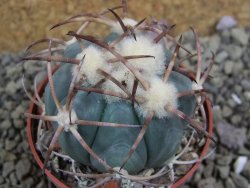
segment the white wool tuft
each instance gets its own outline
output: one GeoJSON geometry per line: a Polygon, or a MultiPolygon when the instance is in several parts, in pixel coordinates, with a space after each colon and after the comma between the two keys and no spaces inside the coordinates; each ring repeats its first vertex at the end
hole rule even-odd
{"type": "MultiPolygon", "coordinates": [[[[113,32],[118,34],[122,34],[123,32],[122,28],[118,21],[114,23],[111,29],[112,31],[113,32]]],[[[128,18],[126,18],[122,19],[122,20],[125,26],[132,26],[132,27],[136,25],[138,22],[132,19],[128,18]]]]}
{"type": "MultiPolygon", "coordinates": [[[[59,125],[59,126],[63,126],[65,131],[67,132],[69,130],[70,126],[72,126],[76,128],[77,128],[77,125],[73,124],[75,125],[70,125],[70,118],[69,111],[64,110],[59,112],[58,111],[57,117],[57,121],[59,125]]],[[[78,119],[77,116],[76,112],[73,109],[71,112],[71,121],[74,122],[78,119]]],[[[65,105],[64,108],[65,110],[65,105]]]]}
{"type": "MultiPolygon", "coordinates": [[[[72,77],[76,76],[77,75],[76,81],[77,83],[80,79],[84,79],[85,81],[86,78],[87,77],[78,70],[79,68],[79,66],[77,65],[73,65],[73,67],[71,69],[72,77]]],[[[85,84],[87,83],[85,82],[84,82],[85,84]]]]}
{"type": "MultiPolygon", "coordinates": [[[[198,90],[203,89],[203,86],[201,84],[197,83],[194,81],[192,83],[192,90],[198,90]]],[[[197,102],[200,103],[201,101],[201,96],[198,96],[197,98],[197,102]]]]}
{"type": "Polygon", "coordinates": [[[154,43],[152,40],[149,36],[140,34],[136,36],[137,41],[132,37],[128,37],[121,41],[117,48],[119,53],[120,53],[124,56],[137,55],[150,55],[155,57],[153,58],[141,58],[128,60],[128,62],[139,70],[142,74],[147,75],[152,75],[161,74],[164,72],[165,68],[165,53],[163,45],[154,43]]]}
{"type": "Polygon", "coordinates": [[[198,90],[203,89],[203,86],[199,84],[194,81],[192,83],[192,90],[198,90]]]}
{"type": "MultiPolygon", "coordinates": [[[[128,69],[124,68],[117,70],[112,72],[111,75],[126,87],[129,92],[132,93],[132,90],[135,77],[134,76],[128,69]]],[[[118,86],[116,84],[109,80],[107,80],[102,86],[102,88],[107,90],[111,90],[118,93],[124,93],[125,95],[125,92],[118,86]]],[[[121,98],[105,95],[105,98],[109,103],[117,101],[121,100],[119,99],[121,98]]]]}
{"type": "MultiPolygon", "coordinates": [[[[93,46],[89,46],[76,56],[76,59],[82,60],[85,54],[84,62],[79,72],[79,78],[84,76],[86,77],[89,84],[95,84],[103,78],[103,76],[97,73],[97,69],[101,69],[107,72],[108,72],[111,70],[111,66],[106,62],[107,58],[107,54],[105,53],[101,50],[96,47],[93,46]]],[[[77,66],[75,66],[72,71],[73,76],[74,75],[77,74],[77,66]]]]}
{"type": "Polygon", "coordinates": [[[168,104],[169,106],[173,108],[177,108],[178,104],[177,97],[177,90],[173,83],[168,82],[166,83],[164,82],[160,79],[155,77],[150,80],[150,84],[151,86],[149,90],[148,91],[144,91],[142,95],[145,99],[146,102],[137,107],[140,114],[144,117],[146,117],[147,113],[151,111],[153,111],[154,112],[156,117],[161,118],[167,117],[171,115],[171,113],[167,112],[164,107],[168,104]]]}

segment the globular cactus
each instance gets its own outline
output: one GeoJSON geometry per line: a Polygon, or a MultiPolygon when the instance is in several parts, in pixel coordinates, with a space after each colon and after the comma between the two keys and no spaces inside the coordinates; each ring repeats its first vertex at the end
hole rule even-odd
{"type": "Polygon", "coordinates": [[[180,146],[185,130],[190,128],[209,137],[201,122],[195,120],[196,111],[202,108],[202,104],[206,96],[202,85],[208,76],[212,63],[201,73],[201,48],[195,31],[193,29],[197,44],[197,51],[198,59],[196,77],[191,79],[189,72],[182,66],[176,63],[179,48],[188,52],[191,58],[192,54],[181,45],[181,39],[177,41],[167,33],[172,26],[163,25],[155,21],[148,22],[144,19],[138,22],[126,17],[121,17],[115,12],[117,8],[122,8],[125,16],[127,9],[123,0],[123,6],[114,8],[97,14],[85,14],[76,16],[54,26],[56,27],[73,22],[85,22],[78,32],[71,31],[67,34],[73,37],[69,42],[63,42],[58,39],[44,39],[32,44],[29,48],[35,44],[45,41],[49,41],[49,48],[37,54],[25,57],[24,60],[39,60],[47,62],[49,82],[45,89],[44,102],[45,110],[42,115],[27,114],[27,116],[52,122],[55,132],[47,152],[45,165],[57,141],[64,152],[78,162],[100,172],[114,172],[120,174],[119,169],[124,169],[130,174],[137,174],[144,169],[161,167],[170,163],[180,146]],[[99,39],[92,36],[80,34],[93,21],[111,26],[110,34],[99,39]],[[53,75],[51,66],[52,62],[60,62],[60,66],[53,75]],[[170,43],[176,46],[174,52],[169,49],[170,43]],[[115,17],[114,21],[104,15],[110,14],[115,17]],[[64,51],[58,55],[54,55],[58,49],[64,51]],[[54,44],[58,44],[57,48],[53,48],[54,44]]]}

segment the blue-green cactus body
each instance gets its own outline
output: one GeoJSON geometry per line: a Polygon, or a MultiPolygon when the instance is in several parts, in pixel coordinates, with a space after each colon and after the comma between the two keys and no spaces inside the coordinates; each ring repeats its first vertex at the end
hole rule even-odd
{"type": "MultiPolygon", "coordinates": [[[[153,167],[160,166],[174,155],[179,147],[185,126],[187,123],[179,118],[173,115],[169,116],[171,117],[161,119],[155,118],[151,122],[145,135],[146,142],[148,151],[148,155],[147,167],[153,167]]],[[[173,82],[179,92],[191,90],[191,81],[186,77],[176,72],[172,71],[169,78],[169,82],[173,82]]],[[[191,115],[195,107],[195,96],[187,96],[179,98],[178,103],[178,109],[187,114],[187,115],[191,115]]],[[[142,124],[144,120],[140,117],[142,124]]]]}
{"type": "MultiPolygon", "coordinates": [[[[150,167],[158,167],[173,157],[180,145],[186,125],[188,123],[173,115],[162,119],[154,117],[138,147],[130,159],[124,167],[129,173],[136,173],[145,168],[150,167]]],[[[130,148],[133,144],[137,137],[141,128],[120,128],[106,127],[86,126],[78,125],[77,129],[80,134],[93,150],[112,167],[117,167],[121,166],[123,161],[127,155],[130,148]]],[[[78,119],[117,123],[130,124],[136,125],[143,124],[144,120],[134,108],[131,103],[124,101],[109,103],[106,102],[103,95],[94,93],[89,94],[80,90],[73,101],[73,110],[76,112],[78,119]]],[[[74,159],[82,164],[89,165],[100,171],[105,171],[104,167],[87,153],[70,132],[64,131],[59,139],[59,143],[63,150],[74,159]]],[[[72,77],[71,69],[72,65],[65,64],[61,66],[57,72],[53,76],[56,93],[62,104],[65,103],[65,98],[67,94],[72,77]]],[[[176,72],[172,71],[168,80],[173,83],[179,92],[184,91],[192,90],[192,81],[188,78],[176,72]]],[[[186,96],[178,99],[178,109],[190,116],[193,112],[196,100],[194,96],[186,96]]],[[[51,94],[49,85],[47,85],[45,93],[46,115],[57,115],[57,110],[51,94]]],[[[81,48],[75,43],[65,50],[65,57],[75,57],[81,48]]]]}
{"type": "MultiPolygon", "coordinates": [[[[74,108],[73,108],[78,118],[83,120],[96,121],[100,121],[103,114],[104,113],[102,113],[106,105],[102,95],[94,93],[87,94],[89,93],[86,92],[78,92],[73,105],[74,108]]],[[[74,136],[69,132],[64,131],[60,137],[59,142],[59,144],[65,146],[63,149],[64,149],[66,153],[70,153],[71,156],[77,161],[84,164],[88,165],[92,164],[90,162],[89,153],[82,149],[80,151],[79,148],[83,147],[78,142],[74,136]]],[[[98,131],[98,127],[94,126],[78,126],[77,130],[82,137],[86,142],[88,145],[92,145],[96,137],[97,131],[98,131]]],[[[65,104],[65,100],[63,100],[61,104],[65,104]]]]}
{"type": "MultiPolygon", "coordinates": [[[[125,157],[128,153],[130,148],[138,135],[141,128],[120,128],[104,127],[100,127],[96,135],[96,138],[92,146],[93,150],[103,159],[109,164],[114,167],[120,167],[125,157]]],[[[115,103],[108,104],[104,111],[102,119],[103,122],[122,123],[136,125],[140,124],[135,112],[131,104],[126,102],[113,102],[115,103]]],[[[143,169],[146,163],[147,159],[147,152],[145,143],[143,138],[137,149],[129,161],[125,166],[125,169],[132,173],[138,172],[138,170],[143,169]]],[[[100,170],[100,164],[95,160],[91,157],[91,161],[94,167],[100,170]]]]}

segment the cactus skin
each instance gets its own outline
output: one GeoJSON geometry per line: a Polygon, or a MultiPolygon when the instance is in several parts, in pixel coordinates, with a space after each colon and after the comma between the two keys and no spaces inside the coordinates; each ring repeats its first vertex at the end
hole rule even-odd
{"type": "MultiPolygon", "coordinates": [[[[154,117],[149,126],[142,140],[132,156],[123,168],[132,174],[136,174],[141,170],[150,167],[159,167],[174,156],[180,145],[183,134],[187,123],[179,118],[174,116],[159,119],[154,117]]],[[[112,167],[117,167],[121,166],[123,161],[136,138],[140,130],[139,128],[116,128],[106,127],[84,126],[78,126],[78,131],[80,134],[96,153],[112,167]]],[[[94,93],[89,94],[80,90],[74,100],[73,107],[79,119],[110,122],[115,123],[138,124],[143,124],[143,118],[134,109],[131,104],[125,101],[115,102],[110,104],[105,101],[103,95],[94,93]]],[[[100,171],[105,171],[104,167],[87,153],[71,133],[63,131],[59,139],[59,143],[63,150],[70,156],[77,161],[85,165],[89,165],[100,171]]],[[[53,76],[55,86],[55,90],[59,100],[64,104],[72,77],[71,68],[72,64],[63,64],[53,76]]],[[[173,83],[179,92],[192,90],[192,81],[179,73],[172,71],[168,80],[173,83]]],[[[185,96],[178,99],[178,109],[189,115],[193,113],[195,106],[196,100],[194,96],[185,96]]],[[[47,115],[57,115],[57,110],[50,91],[50,87],[48,84],[45,91],[45,103],[47,115]]],[[[74,58],[80,51],[79,43],[73,43],[65,49],[64,56],[74,58]]]]}

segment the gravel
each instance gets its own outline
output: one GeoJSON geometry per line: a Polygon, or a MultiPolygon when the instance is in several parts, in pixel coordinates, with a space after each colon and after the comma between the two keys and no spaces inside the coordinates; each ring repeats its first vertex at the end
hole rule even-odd
{"type": "Polygon", "coordinates": [[[245,142],[246,142],[246,129],[238,128],[235,127],[227,123],[223,122],[219,122],[217,125],[216,129],[220,140],[221,141],[219,142],[228,148],[234,150],[238,150],[243,147],[245,142]]]}
{"type": "Polygon", "coordinates": [[[221,31],[210,37],[211,41],[201,45],[208,46],[216,50],[215,67],[213,67],[212,74],[213,77],[205,87],[212,93],[212,98],[214,105],[213,109],[214,115],[214,126],[215,136],[219,142],[215,154],[214,163],[210,163],[212,159],[207,159],[202,163],[209,164],[204,166],[204,171],[196,172],[187,185],[191,187],[211,187],[215,188],[219,187],[230,188],[235,188],[250,187],[250,107],[249,103],[250,95],[250,49],[249,51],[250,44],[249,40],[250,36],[250,32],[245,28],[239,28],[239,27],[221,31]],[[240,156],[247,160],[247,162],[243,164],[235,163],[240,156]],[[243,165],[243,167],[237,166],[238,169],[243,168],[237,175],[235,172],[236,165],[243,165]],[[212,176],[211,182],[206,180],[212,176]],[[218,50],[217,47],[216,38],[219,45],[218,50]],[[199,181],[196,180],[198,176],[199,181]]]}
{"type": "MultiPolygon", "coordinates": [[[[226,30],[222,30],[212,36],[201,39],[204,50],[204,61],[211,56],[210,49],[215,53],[215,65],[212,71],[212,77],[204,87],[211,92],[211,97],[214,104],[214,136],[218,142],[217,148],[213,156],[203,161],[199,169],[189,181],[182,187],[189,188],[193,187],[202,188],[250,188],[250,82],[250,30],[246,28],[241,28],[238,27],[226,30]],[[247,161],[242,171],[238,174],[234,173],[234,166],[235,162],[239,156],[247,156],[247,161]]],[[[26,121],[22,114],[28,110],[29,101],[23,91],[20,79],[25,72],[26,84],[30,92],[32,85],[31,80],[37,72],[44,69],[43,64],[26,63],[23,67],[18,61],[21,54],[1,53],[0,58],[1,67],[0,74],[1,77],[0,84],[5,87],[0,88],[0,119],[1,123],[0,128],[0,188],[15,187],[26,187],[39,188],[48,187],[50,184],[46,178],[42,176],[42,172],[35,163],[27,142],[27,136],[25,128],[26,121]]],[[[184,45],[193,40],[192,32],[184,33],[183,43],[184,45]]],[[[194,52],[194,42],[187,46],[194,52]]],[[[191,65],[194,60],[184,61],[191,65]]]]}
{"type": "Polygon", "coordinates": [[[248,188],[248,184],[249,184],[247,179],[244,177],[240,175],[236,174],[232,172],[233,173],[230,173],[231,176],[233,181],[236,186],[236,187],[241,188],[248,188]]]}
{"type": "MultiPolygon", "coordinates": [[[[0,74],[1,78],[0,83],[4,87],[0,89],[0,129],[0,188],[19,187],[30,187],[34,188],[39,187],[48,187],[48,182],[46,178],[42,176],[41,170],[37,166],[31,153],[28,144],[27,136],[25,127],[26,123],[26,119],[22,114],[28,110],[29,101],[25,95],[22,88],[21,80],[23,73],[25,73],[26,80],[31,80],[32,76],[39,70],[43,69],[41,65],[36,66],[36,71],[34,68],[32,73],[27,71],[23,72],[23,67],[19,61],[21,54],[1,53],[0,56],[0,61],[1,67],[0,74]]],[[[28,88],[30,91],[32,84],[28,88]]]]}

